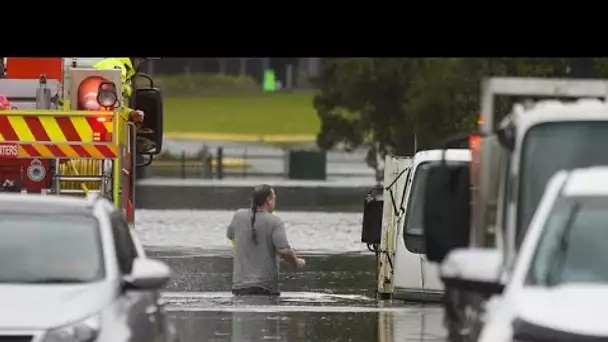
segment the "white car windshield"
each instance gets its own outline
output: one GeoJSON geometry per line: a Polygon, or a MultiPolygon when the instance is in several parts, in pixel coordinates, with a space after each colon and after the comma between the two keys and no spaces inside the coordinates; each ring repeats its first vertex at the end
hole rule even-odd
{"type": "Polygon", "coordinates": [[[552,286],[568,283],[608,283],[608,270],[605,265],[608,260],[608,249],[605,244],[608,239],[608,199],[600,198],[560,198],[554,206],[546,223],[529,271],[526,283],[531,285],[552,286]]]}
{"type": "Polygon", "coordinates": [[[104,266],[99,227],[96,219],[90,216],[74,215],[22,215],[1,213],[0,218],[0,283],[78,283],[95,281],[104,277],[104,266]]]}

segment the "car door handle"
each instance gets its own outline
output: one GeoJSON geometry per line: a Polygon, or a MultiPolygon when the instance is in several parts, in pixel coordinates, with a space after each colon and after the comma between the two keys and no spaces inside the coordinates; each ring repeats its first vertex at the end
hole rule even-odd
{"type": "Polygon", "coordinates": [[[145,310],[146,314],[151,315],[153,315],[157,313],[158,311],[158,307],[153,305],[148,305],[145,310]]]}
{"type": "Polygon", "coordinates": [[[421,285],[423,292],[425,289],[425,260],[423,256],[421,254],[420,258],[420,262],[421,270],[420,268],[421,274],[421,285]]]}
{"type": "Polygon", "coordinates": [[[145,311],[148,316],[149,322],[153,324],[157,323],[156,322],[156,317],[159,311],[157,306],[151,305],[150,305],[146,307],[145,311]]]}
{"type": "Polygon", "coordinates": [[[162,307],[166,305],[167,304],[167,300],[164,298],[161,297],[156,300],[156,302],[157,306],[162,307]]]}

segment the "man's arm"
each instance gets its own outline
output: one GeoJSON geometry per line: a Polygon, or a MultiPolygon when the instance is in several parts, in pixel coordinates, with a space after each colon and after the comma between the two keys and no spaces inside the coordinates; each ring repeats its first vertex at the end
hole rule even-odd
{"type": "Polygon", "coordinates": [[[124,120],[133,122],[137,124],[142,123],[144,119],[145,114],[144,112],[140,110],[136,110],[123,106],[121,109],[120,113],[124,120]]]}
{"type": "Polygon", "coordinates": [[[273,232],[273,243],[277,252],[282,259],[298,268],[298,258],[292,248],[290,246],[286,234],[284,223],[279,219],[277,224],[273,232]]]}

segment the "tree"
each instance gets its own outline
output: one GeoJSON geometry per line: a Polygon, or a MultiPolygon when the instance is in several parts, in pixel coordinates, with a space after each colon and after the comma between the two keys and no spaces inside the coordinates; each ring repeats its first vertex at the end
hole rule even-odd
{"type": "MultiPolygon", "coordinates": [[[[411,60],[403,58],[389,58],[385,59],[373,58],[340,58],[336,59],[325,59],[322,63],[321,76],[312,82],[320,91],[313,103],[321,119],[322,127],[317,139],[318,145],[324,149],[329,149],[337,145],[343,145],[347,151],[363,145],[368,147],[371,155],[384,155],[388,151],[400,146],[400,142],[413,139],[411,127],[406,120],[405,105],[409,79],[403,75],[408,74],[412,64],[411,60]]],[[[375,156],[367,157],[368,164],[376,170],[378,179],[382,175],[375,156]]]]}
{"type": "Polygon", "coordinates": [[[480,63],[474,60],[446,59],[375,58],[327,59],[323,61],[321,76],[312,82],[319,91],[314,104],[322,123],[322,127],[317,139],[318,145],[325,150],[341,145],[350,150],[365,145],[369,150],[367,163],[376,170],[379,179],[382,174],[377,155],[382,159],[387,152],[399,155],[412,155],[417,149],[430,147],[433,143],[449,132],[455,130],[468,129],[474,122],[467,108],[474,107],[473,94],[478,95],[478,85],[475,81],[463,82],[462,77],[471,79],[467,73],[480,63]],[[462,96],[462,88],[468,88],[462,96]]]}
{"type": "MultiPolygon", "coordinates": [[[[321,120],[322,128],[316,140],[320,148],[329,149],[341,145],[348,151],[365,145],[370,152],[367,159],[369,165],[375,168],[378,176],[382,174],[377,158],[389,153],[400,155],[413,155],[416,150],[433,148],[449,134],[474,130],[479,112],[480,88],[482,78],[489,76],[560,77],[571,77],[572,70],[593,70],[595,76],[608,75],[608,59],[588,59],[584,62],[563,58],[387,58],[331,58],[322,60],[321,75],[312,82],[319,91],[315,98],[314,105],[321,120]]],[[[507,111],[511,106],[512,100],[497,102],[497,108],[507,111]]]]}

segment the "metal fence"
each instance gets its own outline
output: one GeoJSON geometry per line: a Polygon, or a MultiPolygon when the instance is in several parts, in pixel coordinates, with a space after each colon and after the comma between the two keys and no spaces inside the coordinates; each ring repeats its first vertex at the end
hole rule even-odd
{"type": "MultiPolygon", "coordinates": [[[[219,146],[214,148],[203,147],[197,154],[190,151],[183,151],[176,155],[160,157],[151,164],[146,173],[146,177],[216,179],[231,178],[256,178],[289,179],[289,163],[290,149],[240,148],[219,146]]],[[[375,172],[365,164],[365,155],[361,153],[332,152],[327,152],[326,173],[327,179],[344,178],[375,178],[375,172]]]]}
{"type": "Polygon", "coordinates": [[[155,60],[150,60],[144,67],[145,72],[151,75],[170,75],[206,73],[207,74],[218,74],[249,76],[253,78],[258,82],[262,82],[264,70],[270,68],[275,70],[277,81],[279,81],[288,88],[310,88],[309,78],[318,75],[320,68],[320,58],[238,58],[166,58],[155,60]]]}

